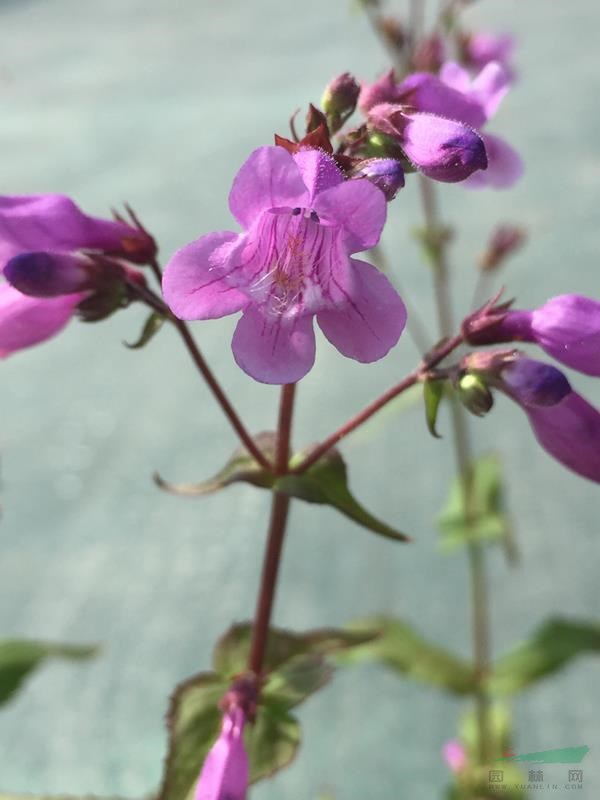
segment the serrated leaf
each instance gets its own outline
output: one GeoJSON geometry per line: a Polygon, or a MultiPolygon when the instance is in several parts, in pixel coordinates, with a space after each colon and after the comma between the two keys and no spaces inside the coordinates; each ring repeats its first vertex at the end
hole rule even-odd
{"type": "Polygon", "coordinates": [[[124,342],[125,346],[130,349],[142,349],[158,332],[162,328],[165,318],[162,314],[154,311],[148,317],[137,340],[132,343],[124,342]]]}
{"type": "Polygon", "coordinates": [[[491,541],[508,538],[510,534],[510,524],[505,514],[500,463],[496,454],[488,454],[478,459],[473,465],[470,481],[471,502],[467,513],[465,506],[465,496],[462,478],[457,478],[452,485],[446,507],[437,520],[442,533],[441,547],[448,552],[473,541],[491,541]]]}
{"type": "Polygon", "coordinates": [[[58,658],[70,660],[84,660],[89,659],[96,655],[99,650],[97,646],[85,646],[51,643],[23,640],[0,641],[0,704],[9,701],[28,676],[45,661],[50,658],[58,658]]]}
{"type": "Polygon", "coordinates": [[[430,433],[434,438],[441,438],[436,429],[437,417],[440,405],[444,392],[444,383],[440,380],[425,380],[423,384],[423,397],[425,408],[425,413],[427,426],[430,433]]]}
{"type": "Polygon", "coordinates": [[[425,640],[413,627],[399,619],[383,616],[376,616],[354,621],[351,625],[352,630],[362,630],[379,631],[379,636],[371,642],[353,649],[336,657],[336,661],[344,664],[368,662],[377,662],[414,680],[443,688],[458,695],[472,694],[477,686],[474,672],[470,664],[461,658],[444,649],[425,640]]]}
{"type": "Polygon", "coordinates": [[[250,780],[251,784],[268,777],[290,764],[297,752],[301,738],[299,722],[285,708],[272,704],[266,704],[259,707],[255,724],[247,726],[245,733],[245,742],[250,764],[250,780]]]}
{"type": "Polygon", "coordinates": [[[275,703],[286,709],[290,709],[304,701],[311,695],[327,684],[333,675],[333,668],[322,655],[312,654],[303,654],[292,658],[270,674],[262,692],[262,696],[265,703],[275,703]]]}
{"type": "MultiPolygon", "coordinates": [[[[339,452],[332,449],[315,464],[302,474],[288,474],[276,480],[274,486],[276,490],[311,503],[330,505],[360,525],[373,532],[396,541],[410,541],[409,537],[371,515],[354,497],[349,490],[346,466],[339,452]]],[[[292,469],[305,458],[306,453],[300,453],[293,458],[290,464],[292,469]]]]}
{"type": "MultiPolygon", "coordinates": [[[[274,481],[273,475],[265,470],[248,452],[245,448],[238,448],[222,470],[209,480],[198,483],[190,483],[174,484],[165,480],[158,474],[154,473],[154,480],[160,488],[170,493],[182,496],[200,496],[214,493],[235,483],[242,482],[249,483],[261,488],[272,488],[274,481]]],[[[276,435],[270,432],[264,432],[256,436],[256,443],[260,450],[264,453],[268,460],[272,461],[275,453],[276,435]]]]}
{"type": "Polygon", "coordinates": [[[520,691],[567,666],[571,661],[580,655],[587,653],[600,652],[600,623],[556,617],[549,620],[536,630],[529,640],[522,643],[500,659],[493,665],[488,682],[488,687],[491,692],[499,694],[512,694],[520,691]]]}
{"type": "MultiPolygon", "coordinates": [[[[297,656],[308,655],[327,655],[358,646],[373,639],[378,633],[370,630],[356,631],[323,628],[300,633],[278,628],[270,628],[263,667],[267,673],[271,672],[297,656]]],[[[246,670],[252,634],[252,622],[235,623],[218,642],[213,655],[213,669],[227,679],[246,670]]]]}
{"type": "Polygon", "coordinates": [[[209,751],[219,734],[221,723],[221,712],[218,705],[221,698],[228,689],[228,683],[215,673],[203,673],[193,677],[176,688],[172,697],[167,719],[169,734],[169,743],[162,784],[159,796],[160,800],[185,800],[197,780],[202,765],[209,751]]]}

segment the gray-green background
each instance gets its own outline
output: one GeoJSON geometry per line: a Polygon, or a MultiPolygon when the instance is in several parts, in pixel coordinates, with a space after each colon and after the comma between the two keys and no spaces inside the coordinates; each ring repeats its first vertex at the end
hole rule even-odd
{"type": "MultiPolygon", "coordinates": [[[[98,327],[74,323],[59,339],[1,364],[2,519],[0,526],[0,635],[103,643],[103,656],[90,665],[53,664],[38,672],[19,699],[0,715],[0,790],[143,795],[159,780],[165,743],[162,719],[173,684],[207,665],[212,642],[233,619],[247,619],[254,601],[269,497],[245,486],[199,501],[176,499],[155,491],[149,477],[155,468],[172,480],[202,479],[225,459],[236,442],[170,330],[142,352],[129,352],[120,342],[135,337],[144,316],[132,310],[98,327]]],[[[345,68],[371,79],[387,64],[365,21],[347,2],[148,0],[6,0],[0,3],[0,186],[4,194],[62,190],[97,215],[127,199],[161,242],[163,256],[206,231],[231,227],[226,200],[232,178],[249,151],[282,132],[293,109],[319,99],[324,82],[345,68]]],[[[599,296],[600,85],[598,51],[600,12],[594,0],[565,3],[548,0],[485,0],[471,17],[492,30],[514,29],[519,37],[520,82],[490,129],[511,139],[526,159],[527,175],[510,193],[470,193],[457,186],[443,191],[449,217],[462,227],[454,252],[460,282],[455,297],[464,310],[469,302],[474,260],[495,220],[513,219],[530,227],[531,243],[506,272],[505,281],[524,307],[568,290],[599,296]]],[[[340,623],[365,612],[393,611],[452,648],[469,650],[467,578],[463,558],[439,555],[432,518],[443,502],[452,468],[448,436],[440,443],[428,437],[417,407],[374,424],[344,444],[357,494],[372,510],[416,536],[410,547],[379,540],[332,512],[305,505],[294,507],[275,622],[297,628],[340,623]]],[[[311,798],[328,785],[341,800],[436,797],[447,776],[439,748],[453,735],[460,703],[366,666],[343,674],[300,709],[306,741],[293,768],[255,790],[256,799],[311,798]]],[[[570,475],[536,447],[522,412],[501,400],[491,417],[474,423],[482,448],[497,444],[511,475],[510,504],[518,526],[523,565],[509,572],[499,552],[490,559],[496,652],[523,636],[549,613],[598,616],[598,487],[570,475]]],[[[589,744],[581,798],[599,796],[598,664],[589,659],[519,700],[515,707],[519,752],[589,744]]],[[[316,366],[300,390],[295,442],[301,444],[323,435],[415,363],[416,352],[406,336],[383,363],[366,367],[347,361],[320,339],[316,366]]],[[[195,326],[206,354],[256,431],[273,426],[277,391],[254,383],[234,367],[229,345],[234,319],[195,326]]],[[[393,204],[386,239],[398,279],[423,314],[431,316],[427,272],[408,233],[418,218],[416,188],[411,184],[393,204]]],[[[577,377],[575,383],[599,403],[600,386],[577,377]]],[[[563,780],[560,767],[547,774],[563,780]]]]}

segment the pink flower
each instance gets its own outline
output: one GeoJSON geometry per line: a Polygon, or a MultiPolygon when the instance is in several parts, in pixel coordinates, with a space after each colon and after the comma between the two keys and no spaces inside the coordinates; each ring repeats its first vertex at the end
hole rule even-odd
{"type": "Polygon", "coordinates": [[[195,791],[194,800],[245,800],[249,777],[249,764],[243,741],[243,731],[246,720],[243,710],[238,706],[232,706],[224,715],[220,736],[208,754],[203,766],[195,791]]]}
{"type": "Polygon", "coordinates": [[[0,271],[14,283],[0,283],[0,357],[5,357],[17,351],[37,344],[57,334],[73,316],[78,305],[89,293],[89,275],[86,269],[89,259],[78,251],[83,251],[119,257],[142,264],[153,255],[155,248],[153,241],[147,234],[123,222],[99,219],[85,215],[69,198],[54,194],[0,197],[0,271]]]}
{"type": "Polygon", "coordinates": [[[463,770],[467,764],[467,756],[464,748],[458,740],[450,740],[443,745],[442,752],[443,758],[453,773],[457,773],[463,770]]]}
{"type": "Polygon", "coordinates": [[[237,365],[260,382],[279,384],[296,382],[312,368],[315,356],[314,315],[326,337],[341,353],[364,363],[381,359],[397,342],[407,320],[404,305],[385,276],[368,263],[349,257],[377,244],[386,218],[386,196],[367,179],[345,180],[332,158],[319,150],[303,150],[293,155],[280,147],[263,146],[253,152],[237,174],[229,198],[230,210],[244,230],[240,234],[224,231],[209,234],[177,251],[166,267],[162,286],[166,302],[178,317],[189,320],[211,319],[242,311],[231,345],[237,365]]]}

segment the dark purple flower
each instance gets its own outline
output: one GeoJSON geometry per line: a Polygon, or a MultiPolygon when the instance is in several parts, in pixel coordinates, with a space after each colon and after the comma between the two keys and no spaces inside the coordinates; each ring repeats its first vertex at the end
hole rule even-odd
{"type": "Polygon", "coordinates": [[[360,162],[352,171],[350,175],[351,178],[367,178],[382,191],[388,201],[391,201],[396,195],[400,188],[404,187],[405,183],[404,172],[402,166],[398,160],[389,158],[371,158],[360,162]]]}
{"type": "Polygon", "coordinates": [[[239,706],[234,706],[224,713],[221,734],[207,756],[195,789],[194,800],[245,800],[249,778],[249,764],[244,745],[243,733],[246,720],[244,712],[239,706]]]}
{"type": "Polygon", "coordinates": [[[573,294],[554,297],[536,310],[491,310],[497,321],[466,336],[472,344],[492,344],[504,342],[519,341],[536,343],[547,353],[565,365],[588,375],[600,376],[600,302],[583,296],[573,294]]]}
{"type": "Polygon", "coordinates": [[[61,195],[0,196],[0,271],[12,284],[0,282],[0,357],[5,357],[19,350],[39,343],[58,333],[72,317],[79,303],[88,295],[90,274],[86,272],[90,259],[80,251],[119,257],[139,264],[148,261],[155,252],[154,242],[146,233],[123,222],[99,219],[86,215],[69,199],[61,195]]]}
{"type": "Polygon", "coordinates": [[[396,140],[410,161],[424,174],[433,179],[445,182],[455,182],[464,180],[477,170],[487,169],[487,158],[484,143],[476,131],[460,122],[426,113],[407,113],[401,105],[386,103],[374,106],[369,113],[369,125],[396,140]]]}
{"type": "Polygon", "coordinates": [[[225,231],[209,234],[176,252],[166,267],[163,283],[165,299],[175,314],[183,319],[210,319],[244,311],[233,336],[232,349],[238,365],[258,381],[280,384],[296,382],[311,369],[315,356],[315,341],[312,320],[315,315],[324,334],[341,353],[364,363],[380,359],[396,344],[406,321],[406,308],[385,276],[369,264],[349,257],[377,244],[386,218],[386,196],[368,180],[345,180],[333,159],[319,150],[303,150],[293,155],[280,147],[262,147],[253,152],[237,174],[229,198],[230,209],[244,230],[241,234],[225,231]]]}

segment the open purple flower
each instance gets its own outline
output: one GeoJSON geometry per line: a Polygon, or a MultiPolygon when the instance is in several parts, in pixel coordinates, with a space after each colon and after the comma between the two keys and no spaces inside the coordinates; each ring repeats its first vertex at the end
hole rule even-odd
{"type": "Polygon", "coordinates": [[[526,413],[537,440],[548,453],[565,466],[580,475],[596,482],[600,482],[600,412],[572,389],[566,377],[555,367],[528,358],[520,357],[508,363],[502,370],[496,385],[522,407],[526,413]]]}
{"type": "Polygon", "coordinates": [[[208,754],[204,763],[195,791],[194,800],[245,800],[249,777],[249,764],[244,745],[243,732],[246,719],[243,710],[238,706],[232,706],[224,716],[220,735],[208,754]]]}
{"type": "Polygon", "coordinates": [[[79,303],[87,297],[91,288],[90,257],[82,252],[121,258],[138,263],[145,263],[155,253],[155,245],[147,234],[123,222],[99,219],[84,214],[69,198],[54,194],[0,197],[0,272],[9,282],[0,282],[0,357],[5,357],[19,350],[40,343],[61,331],[74,314],[79,303]]]}
{"type": "Polygon", "coordinates": [[[511,187],[523,173],[523,163],[516,151],[504,140],[481,130],[497,110],[510,85],[509,76],[500,64],[495,62],[488,63],[475,78],[471,79],[467,70],[453,62],[446,62],[442,67],[439,77],[426,73],[415,73],[407,77],[397,88],[397,101],[413,105],[416,110],[460,123],[478,132],[484,143],[487,156],[487,170],[475,172],[463,183],[472,188],[490,187],[498,189],[511,187]]]}
{"type": "Polygon", "coordinates": [[[405,306],[385,276],[369,264],[349,257],[377,244],[386,218],[386,198],[368,179],[345,180],[332,158],[317,150],[304,150],[292,155],[280,147],[265,146],[255,150],[237,173],[229,198],[230,210],[244,230],[241,234],[224,231],[209,234],[177,251],[166,267],[162,286],[166,302],[178,317],[189,320],[211,319],[242,311],[231,345],[237,364],[257,381],[280,384],[296,382],[310,370],[315,359],[314,315],[327,339],[344,355],[365,363],[381,359],[397,342],[406,322],[405,306]]]}

